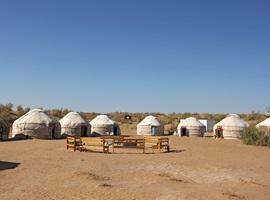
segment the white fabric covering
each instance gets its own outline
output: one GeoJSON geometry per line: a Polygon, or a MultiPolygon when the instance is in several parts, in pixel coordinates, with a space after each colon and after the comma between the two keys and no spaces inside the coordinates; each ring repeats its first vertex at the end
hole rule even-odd
{"type": "Polygon", "coordinates": [[[116,123],[112,120],[106,115],[98,115],[98,116],[91,121],[90,120],[91,130],[91,134],[96,135],[114,135],[112,134],[120,135],[121,133],[121,131],[117,123],[116,123]]]}
{"type": "Polygon", "coordinates": [[[152,116],[147,116],[145,119],[140,122],[137,126],[137,134],[140,135],[151,135],[152,133],[152,128],[155,127],[157,132],[156,131],[156,135],[164,135],[164,126],[156,117],[152,116]]]}
{"type": "Polygon", "coordinates": [[[256,125],[257,128],[262,127],[270,128],[270,117],[261,122],[256,125]]]}
{"type": "Polygon", "coordinates": [[[59,121],[61,125],[61,134],[64,135],[81,136],[90,136],[90,126],[89,122],[82,118],[79,113],[75,112],[71,112],[66,115],[59,121]]]}
{"type": "Polygon", "coordinates": [[[244,128],[249,126],[248,123],[241,119],[239,115],[235,114],[231,114],[219,122],[215,125],[213,131],[214,131],[214,135],[216,134],[216,130],[218,127],[222,128],[223,135],[224,139],[236,139],[241,138],[241,135],[244,129],[244,128]]]}
{"type": "Polygon", "coordinates": [[[60,135],[61,130],[60,123],[55,120],[54,120],[47,115],[43,110],[39,109],[35,109],[31,110],[27,113],[19,118],[13,123],[12,130],[12,137],[16,137],[25,136],[35,137],[44,139],[49,138],[61,138],[61,133],[60,135]]]}
{"type": "Polygon", "coordinates": [[[178,135],[181,136],[181,129],[185,127],[187,132],[186,135],[191,137],[196,136],[203,136],[203,135],[206,131],[206,127],[199,121],[197,119],[193,117],[189,117],[184,120],[181,120],[179,124],[177,129],[178,131],[178,135]]]}

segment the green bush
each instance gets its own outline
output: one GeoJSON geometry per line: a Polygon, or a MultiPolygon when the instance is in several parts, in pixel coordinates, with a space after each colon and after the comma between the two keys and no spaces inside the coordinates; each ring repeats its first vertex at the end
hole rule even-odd
{"type": "Polygon", "coordinates": [[[270,148],[270,139],[269,134],[266,130],[260,129],[258,129],[254,127],[247,127],[249,128],[245,128],[242,135],[243,143],[249,145],[267,146],[269,146],[270,148]]]}

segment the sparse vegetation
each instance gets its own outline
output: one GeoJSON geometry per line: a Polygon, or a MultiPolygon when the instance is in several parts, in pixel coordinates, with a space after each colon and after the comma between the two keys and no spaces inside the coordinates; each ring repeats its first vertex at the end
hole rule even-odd
{"type": "Polygon", "coordinates": [[[249,145],[267,146],[270,147],[270,135],[269,130],[263,129],[257,129],[256,127],[252,126],[251,127],[245,128],[242,136],[243,140],[243,143],[249,145]]]}
{"type": "MultiPolygon", "coordinates": [[[[138,123],[142,120],[149,115],[153,115],[157,117],[164,123],[167,134],[172,134],[176,130],[179,123],[180,119],[184,119],[188,117],[194,117],[198,119],[211,119],[217,121],[217,122],[225,118],[227,114],[221,114],[199,113],[191,113],[187,112],[183,113],[174,113],[166,114],[157,112],[157,113],[131,113],[132,119],[127,121],[125,118],[126,115],[131,114],[126,112],[114,112],[112,113],[106,113],[109,117],[120,124],[128,124],[133,122],[134,124],[138,123]]],[[[6,104],[0,104],[0,117],[1,117],[12,123],[18,118],[29,111],[30,109],[29,107],[25,107],[18,105],[15,109],[12,103],[8,103],[6,104]]],[[[267,118],[264,114],[253,111],[248,114],[240,114],[241,118],[242,118],[246,121],[252,125],[254,125],[267,118]]],[[[50,116],[56,119],[60,119],[66,115],[66,114],[72,110],[60,108],[62,109],[50,109],[45,110],[50,116]]],[[[91,120],[101,113],[89,112],[79,112],[86,120],[91,120]]]]}

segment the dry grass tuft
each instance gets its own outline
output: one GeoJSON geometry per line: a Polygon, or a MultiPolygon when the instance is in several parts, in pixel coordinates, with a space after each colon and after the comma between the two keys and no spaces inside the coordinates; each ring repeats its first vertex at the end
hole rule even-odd
{"type": "Polygon", "coordinates": [[[233,192],[223,192],[222,195],[225,196],[229,197],[230,199],[237,200],[246,200],[246,197],[242,195],[239,195],[233,192]]]}
{"type": "Polygon", "coordinates": [[[181,179],[174,178],[170,178],[170,181],[178,182],[185,183],[190,183],[188,181],[181,179]]]}
{"type": "Polygon", "coordinates": [[[173,177],[170,175],[166,173],[160,173],[156,175],[160,177],[166,178],[170,181],[182,183],[189,183],[189,182],[183,179],[180,179],[173,177]]]}
{"type": "Polygon", "coordinates": [[[98,187],[114,187],[110,184],[106,183],[101,183],[103,184],[99,184],[98,187]]]}
{"type": "Polygon", "coordinates": [[[106,181],[111,180],[110,177],[102,176],[96,174],[92,172],[80,172],[76,173],[76,175],[87,176],[87,178],[98,181],[106,181]]]}

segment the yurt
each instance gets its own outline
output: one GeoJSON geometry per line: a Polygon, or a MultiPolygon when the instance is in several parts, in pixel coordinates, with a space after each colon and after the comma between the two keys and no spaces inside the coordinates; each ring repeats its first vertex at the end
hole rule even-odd
{"type": "Polygon", "coordinates": [[[121,133],[120,127],[119,127],[117,123],[112,120],[106,115],[98,115],[98,116],[91,121],[90,120],[91,129],[91,133],[93,136],[106,135],[120,135],[121,133]]]}
{"type": "Polygon", "coordinates": [[[256,125],[257,128],[265,128],[269,130],[270,128],[270,117],[265,120],[256,125]]]}
{"type": "Polygon", "coordinates": [[[179,136],[196,137],[203,137],[205,132],[206,132],[206,127],[199,121],[195,118],[194,117],[190,117],[183,120],[181,120],[178,126],[177,131],[178,129],[178,134],[179,136]]]}
{"type": "Polygon", "coordinates": [[[60,138],[61,136],[61,127],[59,122],[49,117],[43,110],[39,109],[34,109],[32,110],[31,110],[27,113],[19,118],[13,123],[12,130],[12,138],[31,137],[43,139],[47,139],[60,138]]]}
{"type": "Polygon", "coordinates": [[[90,126],[89,122],[82,118],[79,113],[75,112],[71,112],[66,115],[59,121],[61,125],[61,135],[64,136],[68,135],[75,136],[80,136],[85,137],[90,136],[90,126]]]}
{"type": "Polygon", "coordinates": [[[231,114],[227,116],[227,117],[216,124],[213,129],[215,138],[216,137],[218,137],[226,139],[237,139],[241,138],[241,135],[244,129],[244,128],[249,126],[248,123],[241,119],[239,115],[235,114],[231,114]]]}
{"type": "Polygon", "coordinates": [[[151,135],[153,136],[164,135],[164,126],[156,117],[152,116],[147,116],[145,119],[140,122],[137,126],[137,134],[140,135],[151,135]]]}
{"type": "Polygon", "coordinates": [[[8,122],[5,120],[1,118],[0,119],[0,140],[8,140],[10,126],[8,122]]]}

